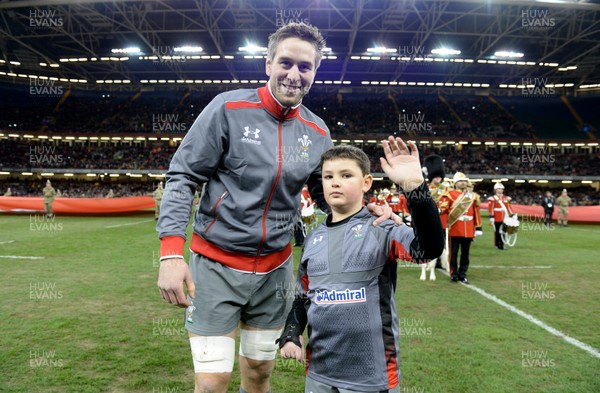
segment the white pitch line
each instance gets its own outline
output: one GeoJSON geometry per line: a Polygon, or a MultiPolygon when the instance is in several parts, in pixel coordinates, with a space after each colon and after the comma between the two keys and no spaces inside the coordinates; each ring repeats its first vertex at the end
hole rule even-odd
{"type": "Polygon", "coordinates": [[[15,242],[15,240],[10,240],[8,241],[4,241],[0,242],[0,244],[6,244],[15,242]]]}
{"type": "Polygon", "coordinates": [[[497,266],[477,265],[472,265],[468,267],[471,268],[488,268],[509,269],[548,269],[553,267],[551,266],[497,266]]]}
{"type": "Polygon", "coordinates": [[[45,257],[31,256],[24,256],[6,255],[0,255],[0,258],[11,259],[45,259],[45,257]]]}
{"type": "Polygon", "coordinates": [[[152,221],[154,221],[154,219],[149,219],[151,220],[146,220],[130,223],[114,225],[108,226],[103,227],[105,228],[113,228],[120,227],[124,226],[135,225],[152,221]]]}
{"type": "MultiPolygon", "coordinates": [[[[553,267],[551,266],[510,266],[512,265],[506,266],[499,266],[477,265],[470,265],[469,268],[487,268],[510,269],[548,269],[553,267]]],[[[416,267],[421,268],[421,264],[400,264],[399,267],[407,267],[411,268],[416,267]]]]}
{"type": "MultiPolygon", "coordinates": [[[[552,334],[581,349],[587,352],[596,358],[600,358],[600,352],[596,349],[574,338],[569,336],[562,332],[548,325],[534,316],[523,311],[498,298],[471,284],[466,284],[460,283],[464,286],[478,293],[488,299],[498,304],[512,312],[524,318],[552,334]]],[[[447,275],[449,273],[443,272],[447,275]]]]}

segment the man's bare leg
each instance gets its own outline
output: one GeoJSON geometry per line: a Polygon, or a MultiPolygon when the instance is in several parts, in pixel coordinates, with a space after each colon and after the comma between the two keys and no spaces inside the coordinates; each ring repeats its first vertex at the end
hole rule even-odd
{"type": "MultiPolygon", "coordinates": [[[[270,357],[268,354],[271,350],[269,346],[271,339],[266,340],[261,340],[265,343],[257,346],[258,356],[254,356],[262,359],[253,359],[247,356],[239,355],[241,378],[241,392],[252,393],[267,393],[271,391],[270,380],[275,364],[275,359],[264,359],[270,357]]],[[[275,340],[281,332],[281,328],[275,329],[257,329],[242,323],[241,328],[247,331],[264,331],[266,336],[273,336],[272,349],[276,355],[277,346],[275,340]]]]}

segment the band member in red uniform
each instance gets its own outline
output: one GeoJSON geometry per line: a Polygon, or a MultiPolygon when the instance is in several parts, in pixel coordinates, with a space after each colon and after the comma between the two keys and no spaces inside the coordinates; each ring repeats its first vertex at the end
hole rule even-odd
{"type": "Polygon", "coordinates": [[[393,212],[402,218],[405,223],[410,223],[410,214],[409,212],[406,198],[403,193],[398,193],[397,185],[393,184],[390,188],[390,193],[386,199],[393,212]]]}
{"type": "Polygon", "coordinates": [[[387,197],[389,195],[389,191],[388,189],[384,189],[380,191],[376,198],[375,204],[379,206],[388,206],[387,197]]]}
{"type": "Polygon", "coordinates": [[[495,245],[498,250],[506,250],[500,233],[500,229],[506,216],[512,216],[514,213],[510,205],[511,198],[504,195],[504,187],[502,183],[496,183],[494,186],[494,191],[495,195],[488,198],[488,210],[490,217],[490,222],[495,230],[495,245]]]}
{"type": "Polygon", "coordinates": [[[474,237],[482,234],[481,223],[480,207],[474,194],[467,191],[467,185],[468,179],[463,173],[457,172],[454,176],[453,180],[455,189],[440,198],[438,205],[441,211],[441,215],[446,217],[449,230],[450,246],[450,273],[452,282],[462,282],[468,285],[467,273],[469,266],[469,255],[471,243],[474,237]],[[458,254],[460,248],[461,250],[460,267],[458,267],[458,254]]]}

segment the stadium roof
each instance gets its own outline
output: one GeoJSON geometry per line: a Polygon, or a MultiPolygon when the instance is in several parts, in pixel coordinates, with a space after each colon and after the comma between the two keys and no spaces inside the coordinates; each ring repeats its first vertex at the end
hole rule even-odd
{"type": "Polygon", "coordinates": [[[249,54],[239,49],[249,44],[266,47],[268,34],[289,20],[310,22],[321,29],[331,50],[324,59],[317,75],[317,86],[334,89],[368,89],[412,88],[424,91],[449,88],[510,94],[525,85],[547,85],[564,88],[566,92],[600,90],[600,7],[599,1],[565,0],[512,1],[508,0],[419,1],[415,0],[185,0],[163,1],[117,0],[112,1],[74,0],[46,0],[0,1],[0,82],[28,84],[34,78],[44,77],[86,89],[136,89],[147,86],[206,88],[240,83],[257,84],[266,79],[263,52],[249,54]],[[431,54],[431,50],[441,47],[461,50],[459,55],[444,56],[431,54]],[[175,47],[200,45],[202,53],[175,52],[175,47]],[[521,52],[522,58],[501,58],[494,56],[497,51],[521,52]],[[142,52],[134,54],[114,54],[111,49],[137,47],[142,52]],[[383,46],[393,51],[383,54],[371,53],[367,49],[383,46]]]}

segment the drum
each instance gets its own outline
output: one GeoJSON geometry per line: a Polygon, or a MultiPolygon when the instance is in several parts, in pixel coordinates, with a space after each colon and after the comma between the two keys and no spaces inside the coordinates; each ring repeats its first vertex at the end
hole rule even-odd
{"type": "Polygon", "coordinates": [[[516,243],[518,230],[519,226],[519,222],[517,214],[512,215],[514,216],[506,216],[503,221],[503,224],[501,228],[501,233],[502,239],[507,246],[513,247],[516,243]]]}

